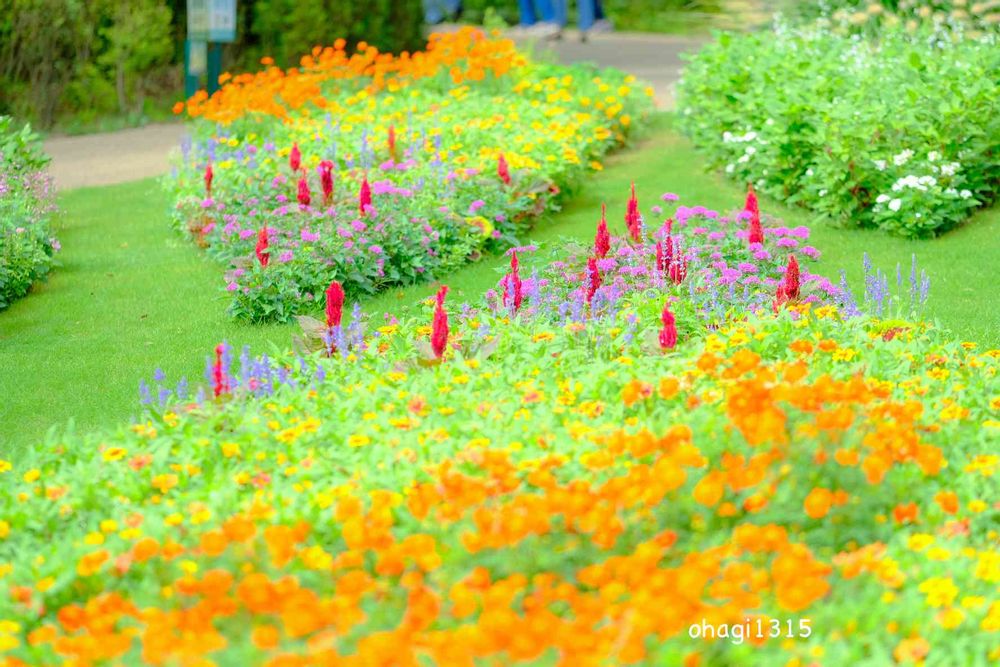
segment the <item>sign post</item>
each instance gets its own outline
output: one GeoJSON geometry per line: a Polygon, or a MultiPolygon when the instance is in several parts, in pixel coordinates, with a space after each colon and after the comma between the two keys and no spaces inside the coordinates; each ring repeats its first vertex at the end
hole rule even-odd
{"type": "Polygon", "coordinates": [[[219,87],[218,79],[221,74],[222,64],[222,44],[234,42],[236,37],[236,0],[187,0],[187,38],[185,44],[185,92],[188,97],[192,96],[200,86],[202,77],[206,75],[206,87],[209,94],[214,93],[219,87]]]}

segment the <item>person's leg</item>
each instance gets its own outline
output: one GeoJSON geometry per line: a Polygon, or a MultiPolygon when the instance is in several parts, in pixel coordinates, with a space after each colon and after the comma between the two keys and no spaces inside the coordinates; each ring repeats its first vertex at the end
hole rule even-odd
{"type": "Polygon", "coordinates": [[[578,0],[579,19],[579,23],[578,27],[581,33],[585,33],[591,29],[595,22],[595,17],[596,11],[595,0],[578,0]]]}
{"type": "Polygon", "coordinates": [[[442,11],[441,12],[440,0],[423,0],[423,6],[425,14],[425,20],[427,24],[434,25],[441,22],[444,17],[442,11]]]}
{"type": "Polygon", "coordinates": [[[534,25],[536,21],[534,2],[531,0],[519,0],[520,25],[526,27],[534,25]]]}
{"type": "Polygon", "coordinates": [[[566,12],[565,7],[566,0],[535,0],[535,5],[541,18],[541,21],[550,23],[555,22],[561,25],[565,25],[566,21],[565,16],[566,12]],[[557,8],[553,3],[562,4],[563,20],[559,23],[557,13],[557,8]]]}
{"type": "Polygon", "coordinates": [[[602,20],[606,18],[603,8],[602,2],[599,0],[595,0],[595,20],[602,20]]]}

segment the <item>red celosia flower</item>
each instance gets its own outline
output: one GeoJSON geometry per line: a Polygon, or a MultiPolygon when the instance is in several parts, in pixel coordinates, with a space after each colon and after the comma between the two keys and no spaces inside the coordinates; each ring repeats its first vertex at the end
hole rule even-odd
{"type": "Polygon", "coordinates": [[[440,359],[443,355],[445,351],[447,343],[449,330],[448,325],[448,316],[443,306],[445,297],[448,290],[448,286],[442,286],[439,290],[436,296],[436,305],[433,317],[432,327],[431,342],[432,349],[436,358],[440,359]]]}
{"type": "Polygon", "coordinates": [[[301,153],[296,142],[293,146],[289,155],[289,164],[292,171],[294,172],[298,171],[301,165],[301,153]]]}
{"type": "Polygon", "coordinates": [[[262,267],[267,267],[270,256],[268,249],[269,245],[268,231],[266,226],[259,231],[255,251],[258,259],[262,267]]]}
{"type": "Polygon", "coordinates": [[[785,297],[789,300],[798,300],[800,292],[800,275],[798,262],[794,254],[791,254],[786,267],[784,279],[779,289],[783,290],[785,297]]]}
{"type": "Polygon", "coordinates": [[[671,281],[675,284],[680,284],[686,277],[687,273],[688,263],[686,259],[685,259],[679,257],[669,264],[669,269],[668,274],[671,281]]]}
{"type": "Polygon", "coordinates": [[[332,161],[326,160],[320,163],[321,177],[321,185],[323,193],[324,204],[329,204],[333,193],[333,177],[332,173],[333,165],[332,161]]]}
{"type": "Polygon", "coordinates": [[[764,237],[760,219],[758,203],[752,184],[748,184],[748,192],[745,205],[745,210],[750,213],[749,233],[748,242],[751,244],[764,242],[764,237]]]}
{"type": "Polygon", "coordinates": [[[223,362],[223,357],[225,350],[224,345],[220,344],[215,348],[215,362],[213,365],[213,386],[214,396],[217,398],[222,395],[229,392],[229,383],[225,373],[223,362]]]}
{"type": "Polygon", "coordinates": [[[371,189],[366,175],[364,175],[359,194],[359,209],[361,216],[365,215],[366,208],[372,206],[372,198],[371,189]]]}
{"type": "Polygon", "coordinates": [[[391,159],[395,162],[397,159],[396,136],[394,126],[390,125],[388,132],[388,147],[391,159]]]}
{"type": "Polygon", "coordinates": [[[345,294],[341,284],[337,281],[332,281],[326,291],[326,304],[325,311],[327,328],[332,328],[340,326],[342,318],[343,306],[345,298],[345,294]]]}
{"type": "Polygon", "coordinates": [[[637,242],[641,242],[641,222],[634,182],[631,187],[631,195],[628,202],[625,220],[628,231],[633,241],[637,242]]]}
{"type": "Polygon", "coordinates": [[[522,281],[519,276],[519,265],[516,251],[513,251],[510,265],[512,270],[506,277],[504,284],[504,304],[508,307],[512,306],[515,313],[519,310],[523,299],[522,286],[522,281]]]}
{"type": "Polygon", "coordinates": [[[674,251],[673,238],[668,235],[662,243],[657,242],[656,251],[656,268],[660,274],[667,274],[674,260],[674,251]]]}
{"type": "Polygon", "coordinates": [[[498,156],[497,169],[498,176],[505,185],[510,185],[512,181],[508,164],[503,154],[501,152],[498,156]]]}
{"type": "Polygon", "coordinates": [[[677,331],[675,323],[675,318],[669,308],[669,302],[667,302],[664,307],[661,315],[662,327],[659,333],[659,342],[662,349],[672,349],[677,344],[677,331]]]}
{"type": "Polygon", "coordinates": [[[311,194],[308,183],[307,178],[303,175],[298,182],[297,200],[301,206],[308,206],[311,202],[311,194]]]}
{"type": "Polygon", "coordinates": [[[606,206],[602,202],[602,215],[598,225],[597,232],[595,237],[594,248],[595,256],[599,258],[605,258],[610,249],[610,235],[607,224],[606,217],[606,206]]]}
{"type": "Polygon", "coordinates": [[[212,189],[212,183],[214,178],[214,174],[213,169],[211,163],[209,163],[206,168],[204,175],[204,180],[206,192],[206,197],[211,197],[212,189]]]}
{"type": "Polygon", "coordinates": [[[752,183],[748,183],[748,190],[745,202],[745,206],[744,210],[750,213],[752,217],[759,217],[759,209],[758,202],[752,183]]]}
{"type": "Polygon", "coordinates": [[[590,257],[587,264],[587,272],[589,280],[586,297],[586,301],[589,306],[596,292],[602,283],[602,277],[598,268],[596,258],[590,257]]]}

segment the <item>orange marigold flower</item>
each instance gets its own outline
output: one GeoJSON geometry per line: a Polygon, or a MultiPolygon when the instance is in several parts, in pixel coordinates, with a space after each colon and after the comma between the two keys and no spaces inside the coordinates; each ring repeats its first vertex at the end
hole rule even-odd
{"type": "Polygon", "coordinates": [[[821,519],[827,515],[833,501],[833,495],[829,489],[818,487],[812,490],[805,499],[804,504],[804,508],[807,515],[813,519],[821,519]]]}
{"type": "Polygon", "coordinates": [[[910,662],[922,664],[924,660],[930,651],[930,644],[921,637],[917,636],[901,640],[893,651],[893,655],[897,662],[902,663],[910,662]]]}
{"type": "Polygon", "coordinates": [[[952,491],[943,491],[936,494],[934,499],[942,509],[942,510],[948,514],[955,514],[959,508],[959,502],[957,494],[952,491]]]}
{"type": "Polygon", "coordinates": [[[906,504],[900,504],[895,507],[893,511],[893,516],[895,521],[900,524],[917,521],[919,510],[915,502],[911,502],[906,504]]]}
{"type": "Polygon", "coordinates": [[[710,472],[697,483],[693,491],[693,497],[699,503],[707,507],[712,507],[719,503],[724,493],[724,481],[725,477],[723,473],[716,471],[710,472]]]}
{"type": "Polygon", "coordinates": [[[272,649],[278,645],[280,638],[279,630],[274,625],[262,625],[254,628],[251,637],[254,646],[261,650],[268,650],[272,649]]]}

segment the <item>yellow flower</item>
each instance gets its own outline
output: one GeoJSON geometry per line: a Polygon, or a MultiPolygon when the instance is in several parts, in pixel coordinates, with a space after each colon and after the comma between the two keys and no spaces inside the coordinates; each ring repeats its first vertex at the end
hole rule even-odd
{"type": "Polygon", "coordinates": [[[534,342],[539,342],[551,340],[555,338],[555,334],[551,332],[545,331],[533,335],[532,340],[534,342]]]}
{"type": "Polygon", "coordinates": [[[370,444],[370,439],[367,435],[354,434],[349,436],[347,442],[348,446],[353,447],[361,447],[370,444]]]}
{"type": "Polygon", "coordinates": [[[103,544],[105,540],[104,535],[99,532],[91,532],[86,535],[84,539],[85,544],[92,546],[103,544]]]}
{"type": "Polygon", "coordinates": [[[984,501],[977,499],[968,502],[968,508],[971,512],[976,513],[980,513],[986,510],[988,506],[984,501]]]}
{"type": "Polygon", "coordinates": [[[981,596],[964,596],[961,601],[961,606],[968,609],[973,609],[982,606],[986,601],[985,597],[981,596]]]}
{"type": "Polygon", "coordinates": [[[8,522],[4,520],[0,520],[0,540],[6,539],[10,532],[10,526],[8,522]]]}
{"type": "Polygon", "coordinates": [[[24,482],[29,483],[33,483],[38,480],[41,475],[40,470],[36,469],[31,469],[24,474],[23,477],[24,482]]]}
{"type": "Polygon", "coordinates": [[[0,474],[5,473],[11,470],[13,466],[9,461],[4,460],[0,459],[0,474]]]}
{"type": "Polygon", "coordinates": [[[908,538],[907,545],[910,550],[919,551],[927,547],[934,541],[934,537],[932,535],[924,533],[921,533],[912,535],[908,538]]]}
{"type": "Polygon", "coordinates": [[[119,461],[126,456],[127,452],[124,448],[115,446],[117,447],[110,447],[104,451],[103,456],[104,461],[111,462],[119,461]]]}
{"type": "Polygon", "coordinates": [[[958,589],[949,577],[933,577],[924,581],[919,587],[919,591],[926,595],[926,605],[933,607],[949,607],[958,593],[958,589]]]}
{"type": "Polygon", "coordinates": [[[224,458],[230,458],[240,455],[241,451],[239,443],[233,442],[225,442],[221,444],[221,448],[224,458]]]}
{"type": "Polygon", "coordinates": [[[976,578],[992,583],[996,583],[1000,582],[1000,553],[996,552],[983,551],[979,553],[977,563],[974,574],[976,578]]]}

